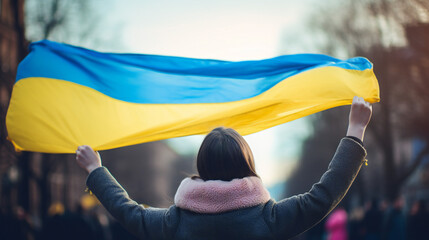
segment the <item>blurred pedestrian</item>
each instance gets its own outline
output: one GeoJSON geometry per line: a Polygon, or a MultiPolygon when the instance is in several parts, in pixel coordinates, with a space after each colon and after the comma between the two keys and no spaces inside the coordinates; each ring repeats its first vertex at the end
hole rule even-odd
{"type": "Polygon", "coordinates": [[[386,212],[383,220],[382,231],[382,240],[406,240],[406,223],[405,216],[403,212],[403,197],[398,197],[394,202],[393,206],[389,206],[386,212]]]}
{"type": "Polygon", "coordinates": [[[220,127],[213,130],[204,139],[197,156],[197,167],[199,176],[184,179],[176,192],[175,204],[168,209],[146,208],[133,201],[106,168],[102,167],[100,157],[90,146],[80,146],[77,150],[76,159],[78,164],[88,172],[87,185],[109,212],[129,231],[140,238],[155,239],[282,239],[291,238],[307,230],[326,216],[343,198],[365,161],[366,152],[362,142],[365,130],[371,116],[372,110],[371,106],[361,98],[355,97],[351,107],[347,137],[342,139],[326,173],[322,177],[319,183],[315,184],[308,193],[288,198],[278,202],[271,200],[268,192],[264,187],[256,172],[252,153],[244,138],[233,129],[220,127]]]}
{"type": "Polygon", "coordinates": [[[0,240],[23,240],[28,239],[29,233],[34,231],[32,230],[30,222],[29,217],[26,212],[20,205],[15,208],[10,210],[5,213],[0,213],[0,240]]]}
{"type": "Polygon", "coordinates": [[[60,203],[54,203],[49,207],[48,214],[48,218],[44,222],[41,235],[41,240],[56,240],[60,239],[65,240],[73,240],[77,239],[82,240],[93,240],[95,236],[90,226],[84,217],[78,213],[75,213],[65,210],[64,206],[60,203]]]}
{"type": "Polygon", "coordinates": [[[377,240],[381,239],[381,229],[383,217],[383,213],[382,212],[379,208],[378,201],[374,199],[367,204],[367,210],[364,217],[363,221],[365,236],[365,240],[377,240]]]}
{"type": "Polygon", "coordinates": [[[409,240],[415,240],[428,239],[429,237],[429,213],[424,200],[419,200],[414,203],[412,207],[408,218],[407,227],[407,235],[409,240]]]}
{"type": "Polygon", "coordinates": [[[363,206],[358,206],[353,209],[349,215],[348,226],[349,240],[360,240],[364,239],[364,231],[363,220],[365,212],[363,206]]]}
{"type": "Polygon", "coordinates": [[[347,213],[343,208],[339,208],[332,212],[329,216],[326,222],[325,227],[328,233],[328,235],[327,240],[348,240],[347,227],[347,213]]]}

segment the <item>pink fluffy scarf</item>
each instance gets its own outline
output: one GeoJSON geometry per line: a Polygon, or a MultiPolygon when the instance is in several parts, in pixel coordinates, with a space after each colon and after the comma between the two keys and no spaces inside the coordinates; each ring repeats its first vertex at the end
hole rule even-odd
{"type": "Polygon", "coordinates": [[[176,206],[180,208],[200,213],[219,213],[254,206],[265,203],[270,199],[270,195],[262,183],[260,178],[251,176],[240,179],[234,179],[230,181],[224,181],[216,180],[204,181],[201,179],[195,179],[187,178],[182,181],[176,193],[174,200],[176,206]]]}

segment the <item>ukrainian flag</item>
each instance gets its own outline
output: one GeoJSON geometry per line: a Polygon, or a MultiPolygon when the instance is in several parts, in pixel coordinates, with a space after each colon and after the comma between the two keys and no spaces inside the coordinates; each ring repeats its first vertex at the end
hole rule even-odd
{"type": "Polygon", "coordinates": [[[31,44],[29,55],[20,63],[6,119],[9,138],[17,150],[33,151],[51,153],[74,153],[79,145],[88,144],[96,150],[103,150],[151,141],[197,134],[205,134],[217,126],[231,127],[244,135],[256,132],[327,109],[342,105],[351,104],[353,96],[357,95],[372,103],[379,101],[379,87],[370,62],[361,56],[344,61],[324,55],[314,54],[287,55],[264,60],[236,62],[153,55],[103,53],[45,40],[31,44]]]}

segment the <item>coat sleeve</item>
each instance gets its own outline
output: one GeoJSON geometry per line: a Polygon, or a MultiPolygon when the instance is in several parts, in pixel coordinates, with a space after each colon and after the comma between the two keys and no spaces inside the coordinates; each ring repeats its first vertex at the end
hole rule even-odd
{"type": "Polygon", "coordinates": [[[168,209],[150,208],[146,208],[142,205],[137,204],[136,202],[130,199],[127,193],[105,167],[100,167],[91,172],[86,181],[88,187],[112,216],[123,226],[130,232],[141,239],[169,239],[177,224],[177,209],[173,206],[168,209]]]}
{"type": "Polygon", "coordinates": [[[309,192],[282,200],[276,203],[271,202],[271,206],[268,206],[267,221],[274,235],[279,239],[286,239],[291,238],[307,230],[322,220],[343,198],[352,184],[365,160],[366,155],[366,151],[361,144],[349,137],[345,137],[341,141],[327,171],[323,175],[318,183],[314,184],[309,192]]]}

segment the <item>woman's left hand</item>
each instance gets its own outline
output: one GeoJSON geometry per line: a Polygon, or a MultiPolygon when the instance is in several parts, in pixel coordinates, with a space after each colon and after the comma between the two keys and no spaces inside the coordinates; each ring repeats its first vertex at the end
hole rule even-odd
{"type": "Polygon", "coordinates": [[[81,145],[83,146],[79,146],[76,152],[76,160],[79,166],[84,169],[88,172],[88,175],[90,173],[97,168],[102,166],[101,162],[101,158],[98,152],[95,152],[90,146],[86,145],[81,145]]]}

